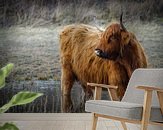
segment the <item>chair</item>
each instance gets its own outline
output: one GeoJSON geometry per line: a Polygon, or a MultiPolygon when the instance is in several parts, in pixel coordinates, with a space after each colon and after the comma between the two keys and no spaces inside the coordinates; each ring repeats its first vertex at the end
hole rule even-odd
{"type": "Polygon", "coordinates": [[[127,130],[126,122],[127,123],[141,124],[141,130],[147,130],[148,124],[157,125],[163,126],[163,69],[138,69],[133,72],[133,73],[129,81],[126,92],[124,96],[121,101],[111,101],[101,100],[100,101],[102,88],[107,88],[111,97],[112,100],[117,100],[117,96],[116,98],[114,91],[118,88],[115,86],[105,85],[92,83],[88,83],[89,86],[95,86],[95,91],[94,100],[90,100],[86,102],[85,106],[85,110],[88,112],[93,112],[92,130],[96,130],[96,128],[98,117],[102,117],[120,121],[122,125],[124,130],[127,130]]]}

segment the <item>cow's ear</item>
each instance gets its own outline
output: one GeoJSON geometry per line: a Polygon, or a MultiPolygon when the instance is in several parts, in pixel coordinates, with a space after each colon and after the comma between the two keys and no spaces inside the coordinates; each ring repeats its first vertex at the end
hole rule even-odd
{"type": "Polygon", "coordinates": [[[121,42],[123,45],[127,45],[129,43],[130,39],[130,37],[131,37],[129,32],[125,31],[121,31],[121,42]]]}

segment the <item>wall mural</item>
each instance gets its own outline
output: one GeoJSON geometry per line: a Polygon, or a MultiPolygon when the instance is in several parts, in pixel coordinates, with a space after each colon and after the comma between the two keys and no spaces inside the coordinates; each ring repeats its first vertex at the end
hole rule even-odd
{"type": "MultiPolygon", "coordinates": [[[[77,0],[1,0],[0,4],[0,66],[1,68],[10,63],[14,63],[14,68],[10,75],[6,78],[6,86],[0,90],[0,107],[11,99],[11,97],[20,91],[27,90],[29,91],[43,93],[44,95],[37,99],[32,103],[21,106],[14,106],[6,112],[22,112],[49,113],[72,112],[85,112],[84,108],[85,101],[92,98],[93,92],[91,87],[86,85],[87,82],[102,83],[116,85],[120,87],[117,96],[122,99],[129,79],[133,71],[137,68],[143,67],[154,68],[163,68],[163,62],[163,2],[156,0],[87,0],[83,1],[77,0]]],[[[102,99],[111,99],[105,89],[102,94],[102,99]]]]}

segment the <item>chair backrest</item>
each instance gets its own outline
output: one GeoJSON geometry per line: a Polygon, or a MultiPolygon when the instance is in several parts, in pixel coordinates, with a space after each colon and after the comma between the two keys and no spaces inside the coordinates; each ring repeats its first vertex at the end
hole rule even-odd
{"type": "MultiPolygon", "coordinates": [[[[129,81],[126,92],[122,100],[123,101],[127,102],[143,104],[144,100],[144,91],[139,89],[136,89],[137,86],[147,86],[163,88],[163,68],[157,69],[153,69],[145,68],[147,69],[141,68],[140,69],[136,69],[133,73],[129,81]]],[[[159,106],[158,98],[156,92],[154,92],[152,96],[153,96],[152,101],[152,106],[159,106]]]]}

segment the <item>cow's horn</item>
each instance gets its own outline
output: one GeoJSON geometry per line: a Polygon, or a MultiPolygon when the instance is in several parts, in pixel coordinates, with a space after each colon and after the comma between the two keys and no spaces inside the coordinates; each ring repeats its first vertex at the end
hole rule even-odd
{"type": "Polygon", "coordinates": [[[120,18],[120,23],[122,30],[127,31],[122,22],[122,19],[123,13],[122,11],[120,18]]]}

